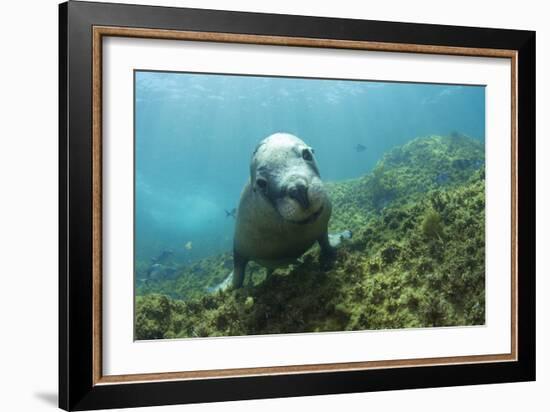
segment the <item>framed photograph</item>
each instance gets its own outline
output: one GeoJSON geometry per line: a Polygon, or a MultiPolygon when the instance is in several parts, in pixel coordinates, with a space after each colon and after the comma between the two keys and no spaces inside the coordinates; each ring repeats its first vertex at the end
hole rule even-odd
{"type": "Polygon", "coordinates": [[[61,409],[80,410],[535,380],[535,32],[525,31],[81,2],[60,4],[60,311],[59,401],[61,409]]]}

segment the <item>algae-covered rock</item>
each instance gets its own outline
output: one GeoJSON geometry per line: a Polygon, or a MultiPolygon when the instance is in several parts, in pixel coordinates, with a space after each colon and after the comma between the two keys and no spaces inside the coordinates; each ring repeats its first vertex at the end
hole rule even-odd
{"type": "Polygon", "coordinates": [[[439,213],[433,210],[428,210],[423,218],[422,225],[422,231],[424,235],[428,238],[433,239],[441,239],[443,235],[443,226],[441,217],[439,213]]]}
{"type": "Polygon", "coordinates": [[[387,153],[370,174],[357,179],[326,184],[333,203],[333,214],[330,224],[330,231],[351,229],[355,235],[339,249],[334,266],[324,271],[320,269],[318,247],[311,248],[295,265],[277,271],[267,279],[263,268],[251,263],[245,286],[240,290],[215,291],[215,287],[225,279],[230,270],[231,255],[226,254],[205,259],[181,270],[176,279],[142,283],[137,289],[136,308],[136,338],[143,339],[356,330],[468,325],[479,325],[485,322],[485,210],[484,152],[482,143],[457,134],[450,137],[433,136],[416,139],[387,153]]]}
{"type": "Polygon", "coordinates": [[[247,309],[251,309],[254,305],[254,298],[252,296],[248,296],[245,301],[245,308],[247,309]]]}

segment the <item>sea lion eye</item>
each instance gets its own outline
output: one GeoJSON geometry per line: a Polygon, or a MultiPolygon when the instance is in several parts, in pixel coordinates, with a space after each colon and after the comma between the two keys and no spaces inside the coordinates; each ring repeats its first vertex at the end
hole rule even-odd
{"type": "Polygon", "coordinates": [[[259,177],[256,181],[257,186],[261,189],[264,190],[267,188],[267,180],[265,178],[259,177]]]}
{"type": "Polygon", "coordinates": [[[302,156],[304,160],[308,161],[312,161],[313,159],[312,152],[308,149],[306,148],[302,150],[302,156]]]}

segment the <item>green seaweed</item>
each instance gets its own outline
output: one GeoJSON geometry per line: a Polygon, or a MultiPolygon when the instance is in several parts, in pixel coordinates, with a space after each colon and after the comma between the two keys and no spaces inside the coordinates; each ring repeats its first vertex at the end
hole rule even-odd
{"type": "Polygon", "coordinates": [[[222,282],[231,270],[231,256],[226,254],[205,259],[181,270],[176,279],[141,282],[137,287],[136,308],[136,339],[147,339],[354,330],[365,330],[485,324],[485,213],[484,149],[482,144],[461,134],[449,137],[432,136],[416,139],[387,153],[373,170],[363,177],[342,182],[327,182],[327,188],[333,204],[333,214],[330,224],[330,231],[351,229],[355,235],[338,250],[335,263],[321,271],[319,249],[316,245],[294,265],[279,269],[267,279],[264,269],[252,263],[247,270],[245,285],[242,289],[207,293],[208,289],[222,282]],[[445,173],[444,185],[437,178],[445,173]]]}
{"type": "Polygon", "coordinates": [[[422,223],[422,231],[425,236],[430,239],[437,239],[442,240],[443,232],[444,231],[443,226],[441,215],[437,212],[433,210],[428,210],[424,216],[422,223]]]}

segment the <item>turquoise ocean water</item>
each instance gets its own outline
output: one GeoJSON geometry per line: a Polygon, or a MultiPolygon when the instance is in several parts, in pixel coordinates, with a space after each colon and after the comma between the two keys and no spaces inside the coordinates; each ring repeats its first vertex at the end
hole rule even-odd
{"type": "Polygon", "coordinates": [[[485,135],[485,87],[479,86],[447,85],[221,75],[135,71],[135,262],[147,262],[169,250],[170,258],[179,264],[190,263],[201,258],[231,250],[234,219],[225,212],[237,207],[241,190],[248,177],[250,156],[260,140],[275,132],[287,132],[297,135],[314,148],[323,181],[336,181],[359,177],[369,172],[386,151],[415,138],[432,134],[445,135],[459,133],[484,141],[485,135]]]}

